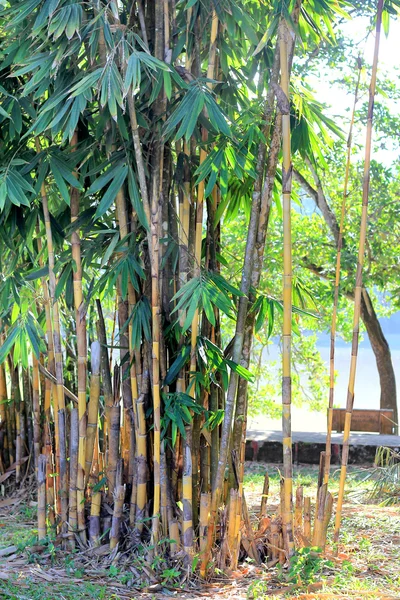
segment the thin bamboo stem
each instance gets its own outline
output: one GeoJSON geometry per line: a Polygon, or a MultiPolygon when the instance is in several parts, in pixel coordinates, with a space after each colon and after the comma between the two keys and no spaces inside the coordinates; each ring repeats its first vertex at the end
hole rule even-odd
{"type": "MultiPolygon", "coordinates": [[[[41,186],[41,192],[42,204],[46,233],[46,238],[48,255],[49,275],[49,291],[52,314],[51,316],[54,354],[55,374],[57,380],[56,389],[56,406],[54,411],[55,419],[56,457],[56,466],[57,472],[61,473],[59,466],[61,452],[66,457],[66,445],[65,430],[63,435],[60,434],[57,421],[57,417],[60,411],[65,410],[62,349],[61,344],[60,318],[58,302],[55,297],[56,279],[54,270],[55,264],[53,240],[46,188],[44,181],[41,186]]],[[[56,488],[59,492],[59,497],[66,497],[67,493],[67,480],[60,477],[60,483],[56,488]]],[[[36,151],[39,155],[41,150],[39,139],[35,138],[36,151]]],[[[62,521],[66,520],[67,516],[66,510],[62,516],[62,521]]]]}
{"type": "Polygon", "coordinates": [[[340,533],[342,512],[348,461],[351,420],[354,402],[354,391],[357,363],[360,314],[362,291],[362,271],[364,258],[367,224],[371,153],[374,100],[376,89],[376,85],[382,15],[384,0],[378,0],[377,9],[375,43],[371,79],[369,90],[369,101],[368,106],[364,169],[363,180],[362,209],[357,267],[356,274],[354,301],[353,333],[352,338],[352,350],[349,379],[343,440],[341,470],[335,523],[334,542],[338,542],[340,533]]]}
{"type": "MultiPolygon", "coordinates": [[[[68,468],[66,450],[66,444],[60,444],[60,477],[61,483],[60,492],[61,514],[61,532],[64,536],[67,532],[68,502],[67,481],[68,483],[68,468]]],[[[59,431],[60,439],[66,439],[65,409],[63,409],[58,411],[59,431]]]]}
{"type": "Polygon", "coordinates": [[[304,524],[304,536],[306,539],[311,541],[311,501],[310,497],[305,497],[304,500],[303,518],[304,524]]]}
{"type": "Polygon", "coordinates": [[[347,210],[346,207],[351,159],[353,129],[360,81],[362,64],[360,59],[358,59],[358,73],[356,86],[347,142],[347,155],[344,182],[340,221],[337,248],[337,252],[335,278],[334,298],[331,325],[330,342],[330,362],[329,397],[326,444],[326,454],[324,483],[328,483],[330,474],[332,429],[335,386],[335,347],[337,320],[337,315],[339,296],[341,261],[341,254],[343,243],[343,236],[345,219],[347,210]]]}
{"type": "Polygon", "coordinates": [[[77,478],[78,462],[79,440],[79,421],[78,408],[71,409],[70,422],[70,442],[69,447],[70,459],[69,463],[70,473],[69,502],[69,519],[68,523],[69,529],[69,541],[72,550],[75,546],[75,534],[77,531],[78,526],[77,515],[77,478]]]}
{"type": "Polygon", "coordinates": [[[294,551],[292,501],[292,445],[291,422],[291,403],[292,399],[291,380],[291,340],[292,318],[292,264],[291,211],[291,187],[292,175],[290,117],[290,100],[288,58],[289,32],[285,20],[281,19],[279,31],[279,36],[281,71],[281,90],[283,94],[281,99],[278,94],[278,104],[282,117],[282,141],[283,155],[282,178],[283,213],[283,260],[284,264],[283,309],[283,336],[282,367],[283,371],[282,384],[282,420],[283,442],[283,467],[285,492],[285,503],[282,517],[285,548],[290,557],[294,551]]]}
{"type": "MultiPolygon", "coordinates": [[[[82,543],[86,542],[84,507],[84,489],[87,478],[85,473],[86,435],[87,422],[86,409],[87,352],[86,331],[86,310],[84,304],[82,281],[81,242],[79,228],[72,230],[71,239],[72,257],[75,264],[73,271],[73,284],[77,351],[78,399],[79,433],[78,465],[76,486],[77,490],[77,510],[78,526],[82,543]]],[[[72,227],[79,217],[80,201],[80,192],[75,188],[71,186],[70,197],[71,221],[72,227]]],[[[79,140],[76,130],[71,139],[72,150],[75,151],[79,140]]]]}
{"type": "Polygon", "coordinates": [[[47,534],[46,523],[46,469],[47,457],[42,454],[38,458],[38,469],[37,473],[38,487],[38,507],[37,511],[38,517],[38,541],[40,542],[45,539],[47,534]]]}
{"type": "Polygon", "coordinates": [[[268,500],[269,492],[269,476],[267,470],[264,477],[263,491],[262,494],[260,510],[259,517],[260,519],[264,517],[266,514],[266,509],[268,500]]]}
{"type": "Polygon", "coordinates": [[[32,357],[32,389],[33,411],[34,442],[34,449],[35,467],[36,475],[38,472],[38,464],[40,452],[40,399],[39,376],[38,360],[33,352],[32,357]]]}
{"type": "Polygon", "coordinates": [[[100,343],[96,341],[91,344],[91,367],[90,390],[90,394],[88,407],[87,430],[86,437],[85,460],[85,487],[87,484],[91,471],[93,459],[96,437],[97,439],[98,421],[98,412],[100,392],[100,343]]]}

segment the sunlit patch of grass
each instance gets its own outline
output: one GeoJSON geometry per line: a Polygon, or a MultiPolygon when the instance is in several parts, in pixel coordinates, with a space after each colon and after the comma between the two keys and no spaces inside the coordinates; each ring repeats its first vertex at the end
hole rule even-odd
{"type": "Polygon", "coordinates": [[[55,580],[53,584],[45,583],[41,584],[28,578],[23,578],[17,575],[13,580],[7,581],[0,581],[0,597],[15,600],[79,600],[83,599],[94,600],[119,600],[118,596],[114,594],[108,594],[106,586],[93,584],[88,582],[83,582],[79,584],[60,584],[55,580]]]}

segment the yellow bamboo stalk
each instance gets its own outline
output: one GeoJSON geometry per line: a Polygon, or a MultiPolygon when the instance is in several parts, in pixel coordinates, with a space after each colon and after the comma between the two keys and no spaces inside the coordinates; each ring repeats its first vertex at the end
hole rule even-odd
{"type": "MultiPolygon", "coordinates": [[[[41,281],[44,302],[46,326],[47,356],[47,366],[50,373],[55,376],[54,350],[51,311],[51,307],[48,284],[44,276],[41,281]]],[[[50,430],[51,414],[51,399],[56,397],[56,390],[55,385],[47,378],[45,378],[45,391],[44,404],[45,426],[44,443],[52,453],[52,447],[50,430]]],[[[40,267],[44,267],[44,262],[42,254],[42,241],[40,235],[39,222],[37,228],[38,236],[37,241],[40,267]]],[[[58,438],[58,418],[56,407],[54,413],[54,419],[55,437],[58,438]]],[[[49,491],[48,493],[48,502],[49,500],[49,491]]]]}
{"type": "MultiPolygon", "coordinates": [[[[53,241],[47,194],[44,181],[41,186],[41,194],[43,211],[45,224],[49,271],[49,292],[52,310],[51,316],[54,354],[55,374],[57,382],[56,385],[56,404],[54,412],[55,417],[56,439],[56,468],[58,473],[60,473],[60,451],[66,456],[66,446],[65,431],[63,436],[59,433],[58,420],[59,411],[64,411],[65,407],[62,352],[61,341],[59,305],[55,297],[56,279],[54,269],[55,263],[53,241]]],[[[56,505],[60,497],[67,498],[67,473],[65,469],[64,478],[60,477],[60,481],[56,488],[59,494],[56,505]]],[[[62,525],[64,529],[67,518],[67,511],[63,510],[61,515],[62,525]]],[[[38,155],[41,151],[39,139],[35,137],[35,144],[38,155]]],[[[61,510],[66,508],[65,503],[61,502],[61,510]]]]}
{"type": "Polygon", "coordinates": [[[346,206],[351,159],[352,142],[352,138],[356,107],[358,100],[358,95],[361,73],[362,62],[358,58],[358,74],[348,136],[347,143],[347,155],[341,211],[337,249],[334,296],[331,325],[330,344],[330,367],[329,390],[329,398],[327,427],[325,468],[324,483],[328,483],[330,474],[331,454],[331,445],[333,414],[335,379],[335,345],[337,321],[337,314],[339,294],[341,263],[341,255],[343,240],[344,223],[347,210],[346,206]]]}
{"type": "MultiPolygon", "coordinates": [[[[91,545],[95,547],[100,545],[100,523],[101,501],[102,495],[99,489],[96,491],[92,490],[91,501],[91,509],[89,521],[89,538],[91,545]]],[[[102,464],[101,455],[99,455],[98,430],[95,442],[92,471],[93,479],[93,486],[97,486],[98,482],[99,470],[101,473],[103,469],[102,464]]]]}
{"type": "MultiPolygon", "coordinates": [[[[61,518],[61,532],[64,537],[67,532],[68,501],[68,493],[67,489],[68,475],[66,444],[60,443],[60,479],[61,483],[60,490],[61,518]]],[[[65,409],[58,410],[59,430],[60,439],[66,439],[66,428],[65,409]]],[[[65,543],[63,539],[63,547],[65,543]]]]}
{"type": "Polygon", "coordinates": [[[207,544],[207,531],[209,515],[210,511],[211,499],[211,493],[202,493],[200,497],[200,512],[199,527],[200,553],[204,552],[207,544]]]}
{"type": "Polygon", "coordinates": [[[78,408],[71,409],[70,422],[70,442],[69,447],[70,459],[69,463],[70,475],[69,500],[69,512],[68,531],[70,548],[73,550],[75,546],[75,535],[77,531],[78,524],[77,517],[77,478],[78,460],[79,438],[79,427],[78,408]]]}
{"type": "Polygon", "coordinates": [[[176,519],[171,519],[169,522],[169,528],[170,546],[170,550],[172,555],[176,554],[179,552],[180,548],[180,542],[179,540],[180,536],[179,531],[179,527],[178,523],[176,519]]]}
{"type": "MultiPolygon", "coordinates": [[[[78,465],[77,476],[77,508],[78,526],[82,541],[86,542],[84,510],[84,492],[86,476],[85,472],[86,436],[86,395],[87,361],[86,320],[83,295],[82,278],[81,243],[79,229],[77,228],[71,233],[71,243],[72,255],[75,265],[73,272],[73,283],[77,348],[78,370],[78,399],[79,433],[78,465]]],[[[70,195],[71,225],[75,223],[79,216],[80,192],[75,188],[71,187],[70,195]]],[[[71,140],[71,147],[75,152],[78,142],[78,136],[75,130],[71,140]]]]}
{"type": "Polygon", "coordinates": [[[191,448],[191,429],[186,427],[186,438],[183,442],[183,463],[182,486],[183,521],[183,546],[184,550],[187,554],[191,555],[193,551],[193,527],[192,516],[193,512],[192,501],[192,471],[191,448]]]}
{"type": "MultiPolygon", "coordinates": [[[[132,399],[132,407],[129,407],[124,413],[124,440],[122,444],[122,453],[126,463],[130,463],[130,445],[131,427],[135,427],[136,456],[144,456],[147,461],[147,440],[145,418],[143,404],[143,397],[139,400],[137,372],[134,349],[132,343],[132,333],[133,323],[131,318],[128,327],[128,340],[130,364],[130,383],[132,399]],[[137,415],[134,419],[134,411],[137,415]]],[[[125,195],[122,187],[117,194],[116,203],[118,222],[121,240],[125,239],[129,232],[125,201],[125,195]]],[[[129,314],[132,314],[136,301],[136,295],[131,280],[128,283],[128,296],[129,314]]],[[[143,489],[141,489],[140,498],[140,508],[143,509],[146,502],[146,492],[143,498],[143,489]]],[[[136,505],[136,497],[131,496],[131,506],[136,505]]],[[[131,510],[131,525],[133,525],[135,510],[131,510]]],[[[133,471],[133,465],[130,465],[129,471],[133,471]]],[[[136,490],[134,486],[132,492],[136,490]]]]}
{"type": "MultiPolygon", "coordinates": [[[[6,421],[6,407],[7,393],[6,380],[4,364],[1,364],[0,367],[0,423],[3,425],[6,421]]],[[[2,342],[2,336],[0,336],[0,342],[2,342]]]]}
{"type": "MultiPolygon", "coordinates": [[[[204,196],[205,188],[205,182],[203,179],[199,184],[197,194],[196,218],[195,233],[194,262],[194,277],[200,276],[203,217],[204,196]]],[[[215,59],[216,55],[218,26],[219,21],[215,10],[213,10],[212,18],[207,74],[207,78],[211,80],[214,78],[215,59]]],[[[194,373],[196,369],[196,349],[199,321],[199,313],[196,309],[192,322],[191,331],[191,353],[190,372],[194,373]]],[[[207,154],[204,148],[200,149],[200,167],[207,157],[207,154]]],[[[203,142],[207,142],[207,131],[203,129],[203,142]]],[[[206,83],[210,90],[212,89],[212,83],[206,83]]]]}
{"type": "Polygon", "coordinates": [[[302,531],[303,527],[303,487],[299,486],[296,491],[296,500],[294,520],[294,525],[296,530],[302,531]]]}
{"type": "MultiPolygon", "coordinates": [[[[201,254],[205,182],[203,179],[199,184],[197,194],[195,235],[194,248],[194,260],[193,277],[199,277],[201,270],[201,254]]],[[[186,552],[193,551],[193,538],[189,540],[189,532],[193,537],[193,524],[192,520],[193,516],[192,504],[193,488],[188,497],[189,491],[189,485],[183,485],[183,502],[187,505],[191,505],[192,516],[189,520],[189,509],[184,518],[184,547],[186,552]]],[[[214,76],[215,62],[217,43],[218,25],[219,21],[214,8],[212,15],[210,41],[208,59],[207,78],[212,80],[214,76]]],[[[196,369],[196,351],[199,323],[199,310],[196,309],[192,320],[191,329],[191,348],[190,371],[191,375],[190,384],[193,388],[191,393],[195,396],[194,385],[194,377],[196,369]]],[[[192,488],[192,475],[193,472],[191,446],[187,452],[186,447],[188,443],[187,439],[185,440],[184,463],[184,470],[190,480],[192,488]]],[[[206,160],[207,154],[203,146],[200,150],[200,165],[206,160]]],[[[205,144],[208,136],[207,132],[204,128],[202,134],[202,139],[205,144]]],[[[183,209],[187,208],[187,191],[185,188],[184,195],[185,197],[183,209]]],[[[212,89],[212,83],[206,83],[210,90],[212,89]]],[[[186,214],[182,217],[187,218],[186,214]]],[[[188,438],[188,431],[186,437],[188,438]]]]}
{"type": "Polygon", "coordinates": [[[239,498],[237,490],[231,488],[230,493],[228,515],[228,526],[226,542],[227,542],[227,549],[229,554],[231,567],[233,568],[236,561],[235,556],[236,542],[236,528],[237,530],[236,518],[238,510],[239,498]]]}
{"type": "Polygon", "coordinates": [[[283,260],[284,264],[283,287],[283,346],[282,357],[283,363],[282,392],[282,420],[283,442],[283,468],[285,492],[284,497],[284,508],[282,516],[282,525],[285,548],[289,557],[294,553],[292,499],[292,445],[291,422],[291,339],[292,317],[292,267],[291,212],[291,186],[292,174],[291,151],[289,71],[288,66],[288,59],[289,31],[285,21],[282,17],[279,29],[279,40],[281,71],[281,90],[277,91],[278,106],[282,115],[282,144],[283,156],[282,179],[283,215],[283,260]]]}
{"type": "Polygon", "coordinates": [[[40,393],[39,384],[39,375],[38,360],[33,352],[32,357],[32,389],[33,411],[34,446],[35,473],[38,477],[38,472],[40,449],[40,402],[39,397],[40,393]]]}
{"type": "Polygon", "coordinates": [[[261,501],[260,511],[259,515],[259,519],[262,519],[265,515],[266,517],[266,509],[268,500],[269,492],[269,476],[267,471],[265,474],[263,487],[263,491],[261,501]]]}
{"type": "Polygon", "coordinates": [[[382,15],[384,0],[378,0],[377,9],[375,43],[371,79],[369,90],[369,100],[368,109],[364,167],[362,201],[362,209],[358,257],[355,286],[352,349],[344,429],[340,480],[335,522],[334,541],[337,545],[340,533],[342,511],[348,460],[351,422],[354,400],[354,390],[357,364],[359,329],[362,288],[362,272],[364,257],[367,223],[369,190],[372,134],[374,99],[376,91],[376,84],[382,15]]]}
{"type": "Polygon", "coordinates": [[[88,408],[88,412],[85,455],[85,488],[91,471],[98,425],[98,412],[100,392],[100,345],[98,341],[94,341],[91,346],[91,364],[90,393],[88,408]]]}

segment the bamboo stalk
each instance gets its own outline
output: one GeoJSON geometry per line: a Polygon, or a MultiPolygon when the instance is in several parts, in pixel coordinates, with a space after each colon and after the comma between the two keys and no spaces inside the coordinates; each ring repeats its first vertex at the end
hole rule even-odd
{"type": "Polygon", "coordinates": [[[294,520],[294,525],[296,530],[302,531],[303,527],[303,487],[299,486],[296,491],[296,500],[294,520]]]}
{"type": "Polygon", "coordinates": [[[311,541],[311,501],[310,497],[305,497],[304,500],[303,518],[304,524],[304,536],[306,539],[311,541]]]}
{"type": "MultiPolygon", "coordinates": [[[[95,547],[100,546],[100,523],[101,501],[102,495],[100,490],[94,491],[92,488],[91,503],[91,510],[89,520],[89,540],[91,545],[95,547]]],[[[99,467],[98,437],[98,436],[97,434],[93,460],[93,467],[92,471],[93,475],[93,486],[97,486],[98,482],[99,468],[101,472],[103,467],[99,467]]]]}
{"type": "MultiPolygon", "coordinates": [[[[54,412],[55,420],[56,460],[56,471],[61,473],[59,466],[61,452],[66,457],[66,446],[65,431],[63,436],[60,434],[57,421],[57,417],[60,411],[65,410],[65,404],[64,391],[62,350],[61,343],[60,322],[59,307],[58,302],[55,297],[56,279],[54,269],[55,263],[53,241],[49,208],[45,183],[43,182],[41,186],[41,192],[42,204],[46,233],[46,238],[48,255],[49,275],[49,292],[52,310],[52,328],[54,355],[55,373],[57,381],[56,388],[56,406],[54,412]]],[[[55,488],[59,489],[59,495],[65,497],[67,493],[67,480],[60,477],[60,484],[55,488]]],[[[39,139],[35,137],[36,152],[40,155],[41,149],[39,139]]],[[[65,520],[67,516],[66,511],[61,519],[65,520]]]]}
{"type": "Polygon", "coordinates": [[[110,534],[110,550],[113,550],[117,545],[119,541],[120,533],[120,524],[123,512],[123,508],[125,495],[125,485],[118,485],[115,495],[114,504],[114,509],[110,534]]]}
{"type": "MultiPolygon", "coordinates": [[[[4,364],[1,364],[0,367],[0,423],[3,425],[6,421],[6,407],[7,393],[6,378],[4,364]]],[[[3,342],[2,336],[0,336],[0,342],[3,342]]]]}
{"type": "MultiPolygon", "coordinates": [[[[97,298],[96,303],[98,315],[97,329],[98,337],[100,344],[100,356],[101,376],[103,393],[104,397],[105,411],[104,434],[105,438],[105,451],[107,448],[107,441],[109,434],[110,411],[113,404],[113,396],[111,375],[110,368],[110,363],[107,346],[107,337],[103,313],[101,303],[97,298]]],[[[112,341],[110,345],[114,345],[112,341]]]]}
{"type": "Polygon", "coordinates": [[[266,471],[264,479],[263,489],[260,508],[259,519],[263,518],[266,514],[266,509],[268,500],[269,492],[269,476],[267,471],[266,471]]]}
{"type": "MultiPolygon", "coordinates": [[[[86,408],[87,351],[86,334],[86,312],[84,304],[82,279],[81,243],[79,229],[77,228],[72,231],[71,238],[72,257],[75,264],[73,271],[73,282],[76,334],[78,370],[78,399],[79,433],[78,465],[76,486],[77,490],[77,510],[78,526],[82,542],[86,543],[84,507],[84,492],[86,477],[85,471],[86,439],[86,429],[87,425],[86,408]]],[[[76,188],[71,187],[70,196],[71,226],[77,221],[79,216],[80,194],[76,188]]],[[[72,148],[75,152],[79,140],[76,130],[71,139],[72,148]]]]}
{"type": "Polygon", "coordinates": [[[182,486],[183,521],[183,547],[185,552],[190,555],[193,551],[193,525],[192,518],[193,514],[192,497],[192,471],[191,448],[191,428],[186,426],[186,437],[183,441],[183,463],[182,486]]]}
{"type": "Polygon", "coordinates": [[[120,431],[120,378],[119,369],[116,365],[114,369],[113,402],[110,408],[109,437],[109,448],[107,470],[108,492],[108,500],[112,502],[112,499],[116,484],[117,466],[119,455],[120,431]]]}
{"type": "Polygon", "coordinates": [[[277,91],[277,99],[279,108],[282,115],[282,138],[283,156],[282,179],[283,215],[283,260],[284,264],[283,309],[283,345],[282,358],[283,362],[282,395],[283,466],[285,493],[285,504],[282,516],[282,523],[285,548],[289,556],[294,554],[292,501],[292,446],[291,423],[291,402],[292,398],[291,383],[291,339],[292,317],[292,269],[291,226],[291,185],[292,177],[290,115],[290,100],[288,61],[289,32],[285,20],[281,19],[279,30],[279,37],[281,72],[281,89],[277,91]]]}
{"type": "Polygon", "coordinates": [[[85,487],[87,484],[92,466],[93,456],[98,425],[98,412],[100,392],[100,343],[96,341],[91,344],[91,367],[90,390],[90,395],[88,407],[87,429],[85,455],[85,487]]]}
{"type": "Polygon", "coordinates": [[[40,407],[39,396],[40,392],[39,387],[39,375],[38,360],[33,352],[32,357],[32,384],[33,392],[32,396],[33,402],[33,415],[34,437],[34,449],[35,471],[38,476],[38,472],[40,449],[40,407]]]}
{"type": "Polygon", "coordinates": [[[37,473],[38,489],[38,506],[37,510],[38,518],[38,541],[40,542],[45,539],[47,534],[46,523],[46,471],[47,457],[42,454],[38,458],[38,469],[37,473]]]}
{"type": "Polygon", "coordinates": [[[202,493],[200,497],[200,512],[199,527],[200,553],[204,552],[206,546],[207,540],[207,530],[209,515],[211,499],[211,493],[202,493]]]}
{"type": "Polygon", "coordinates": [[[180,547],[180,543],[179,538],[180,538],[178,521],[175,519],[171,519],[169,522],[169,528],[170,546],[170,550],[172,555],[177,554],[179,551],[180,547]]]}
{"type": "Polygon", "coordinates": [[[378,0],[377,9],[375,44],[369,95],[365,152],[364,172],[363,177],[362,209],[357,267],[354,300],[354,310],[351,360],[343,440],[341,471],[335,523],[334,542],[338,543],[340,533],[342,512],[348,461],[351,420],[354,402],[354,389],[357,364],[359,329],[362,288],[362,271],[364,260],[365,245],[367,224],[371,153],[372,133],[374,101],[376,90],[376,85],[381,25],[384,0],[378,0]]]}
{"type": "Polygon", "coordinates": [[[334,298],[331,324],[330,343],[330,361],[329,400],[327,426],[326,449],[325,453],[326,457],[325,468],[324,483],[328,483],[330,474],[332,429],[335,386],[335,347],[337,320],[337,313],[339,297],[340,276],[341,266],[341,254],[343,243],[344,224],[347,210],[346,206],[351,159],[352,141],[353,130],[361,73],[362,62],[358,58],[358,74],[348,136],[347,143],[347,154],[344,183],[338,239],[335,277],[334,298]]]}
{"type": "Polygon", "coordinates": [[[328,528],[330,520],[332,515],[333,507],[333,496],[329,491],[326,496],[323,523],[321,545],[322,550],[325,550],[327,535],[328,528]]]}
{"type": "Polygon", "coordinates": [[[271,523],[270,532],[270,553],[271,561],[276,561],[279,556],[279,527],[277,519],[273,519],[271,523]]]}
{"type": "MultiPolygon", "coordinates": [[[[68,494],[67,490],[68,472],[66,449],[66,444],[60,444],[60,478],[61,482],[60,491],[61,517],[61,532],[64,536],[67,532],[68,504],[68,494]]],[[[65,409],[63,409],[58,411],[59,431],[60,439],[66,439],[65,409]]]]}
{"type": "Polygon", "coordinates": [[[234,568],[234,565],[237,561],[235,556],[236,542],[236,517],[238,510],[239,498],[237,490],[231,488],[230,493],[228,513],[228,524],[226,540],[227,548],[230,558],[230,563],[232,568],[234,568]]]}
{"type": "Polygon", "coordinates": [[[316,505],[314,528],[312,542],[312,546],[322,548],[323,544],[324,523],[325,511],[325,504],[327,493],[327,484],[323,484],[318,491],[318,501],[316,505]]]}
{"type": "Polygon", "coordinates": [[[70,459],[69,463],[70,473],[69,502],[69,519],[68,523],[69,527],[69,537],[70,545],[72,549],[75,547],[75,535],[78,526],[77,515],[77,489],[76,485],[77,481],[78,459],[79,441],[79,420],[78,409],[75,408],[71,410],[70,421],[70,442],[69,447],[70,459]]]}

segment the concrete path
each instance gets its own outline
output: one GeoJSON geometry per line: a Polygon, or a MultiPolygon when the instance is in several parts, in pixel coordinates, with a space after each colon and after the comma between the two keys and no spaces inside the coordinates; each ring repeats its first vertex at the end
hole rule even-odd
{"type": "MultiPolygon", "coordinates": [[[[390,435],[382,435],[370,433],[354,433],[352,432],[350,436],[350,444],[354,446],[384,446],[396,448],[400,448],[400,436],[390,435]]],[[[247,439],[251,441],[264,442],[282,442],[282,432],[278,430],[274,431],[258,430],[253,428],[247,432],[247,439]]],[[[300,442],[316,444],[324,444],[326,440],[326,434],[321,432],[311,432],[301,431],[292,433],[293,443],[300,442]]],[[[341,445],[343,440],[343,434],[337,433],[332,433],[332,443],[341,445]]]]}

